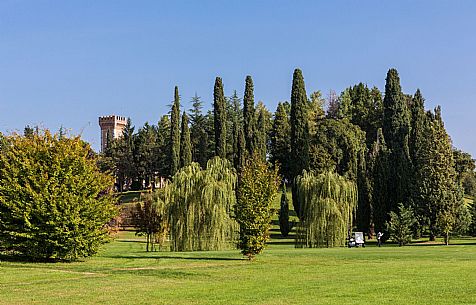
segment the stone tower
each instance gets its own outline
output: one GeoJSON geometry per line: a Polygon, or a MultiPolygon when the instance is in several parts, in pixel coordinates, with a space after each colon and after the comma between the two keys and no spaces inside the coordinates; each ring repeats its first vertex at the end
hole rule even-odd
{"type": "Polygon", "coordinates": [[[104,152],[107,144],[107,140],[108,132],[111,140],[119,138],[122,134],[124,128],[127,122],[127,120],[125,117],[113,115],[105,116],[99,117],[99,125],[101,129],[101,152],[104,152]]]}

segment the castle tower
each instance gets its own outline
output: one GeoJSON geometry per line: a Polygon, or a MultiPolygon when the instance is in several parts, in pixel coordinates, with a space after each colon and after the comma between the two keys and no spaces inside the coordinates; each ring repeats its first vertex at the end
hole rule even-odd
{"type": "Polygon", "coordinates": [[[99,117],[99,125],[101,129],[101,152],[104,152],[107,144],[107,140],[108,134],[111,139],[116,139],[123,135],[122,134],[124,127],[126,126],[127,120],[125,117],[113,115],[105,116],[99,117]]]}

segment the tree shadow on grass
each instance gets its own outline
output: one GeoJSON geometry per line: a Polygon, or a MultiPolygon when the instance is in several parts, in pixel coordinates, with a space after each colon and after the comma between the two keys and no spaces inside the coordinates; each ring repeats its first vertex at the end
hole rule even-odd
{"type": "MultiPolygon", "coordinates": [[[[154,255],[148,254],[146,255],[142,255],[138,256],[132,255],[117,255],[103,256],[103,257],[119,259],[156,259],[158,260],[162,259],[181,260],[193,260],[204,261],[208,260],[215,261],[242,261],[247,259],[245,257],[241,258],[219,257],[194,257],[182,256],[160,255],[154,255]]],[[[161,253],[159,252],[152,252],[155,253],[161,253]]]]}

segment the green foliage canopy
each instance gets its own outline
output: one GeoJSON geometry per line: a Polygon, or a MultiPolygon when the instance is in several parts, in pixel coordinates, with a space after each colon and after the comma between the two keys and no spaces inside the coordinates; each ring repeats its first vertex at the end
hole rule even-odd
{"type": "Polygon", "coordinates": [[[73,260],[95,254],[101,245],[108,241],[109,235],[106,224],[117,214],[110,194],[113,184],[111,176],[100,173],[94,156],[89,146],[78,137],[69,138],[65,136],[52,135],[48,130],[25,137],[13,135],[4,138],[6,145],[2,145],[0,157],[0,243],[3,248],[35,259],[56,259],[73,260]]]}

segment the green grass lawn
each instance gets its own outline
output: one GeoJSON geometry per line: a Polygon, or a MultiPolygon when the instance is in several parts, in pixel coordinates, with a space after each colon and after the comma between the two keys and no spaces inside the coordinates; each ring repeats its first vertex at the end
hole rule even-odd
{"type": "Polygon", "coordinates": [[[115,241],[105,246],[99,255],[81,262],[67,263],[29,263],[5,261],[0,262],[0,304],[476,304],[476,240],[454,240],[459,245],[416,245],[399,248],[389,244],[379,248],[371,244],[365,248],[351,249],[345,248],[323,249],[294,249],[291,240],[274,238],[266,251],[252,262],[243,259],[237,251],[172,253],[168,252],[145,253],[143,240],[134,236],[132,232],[120,232],[115,241]]]}

